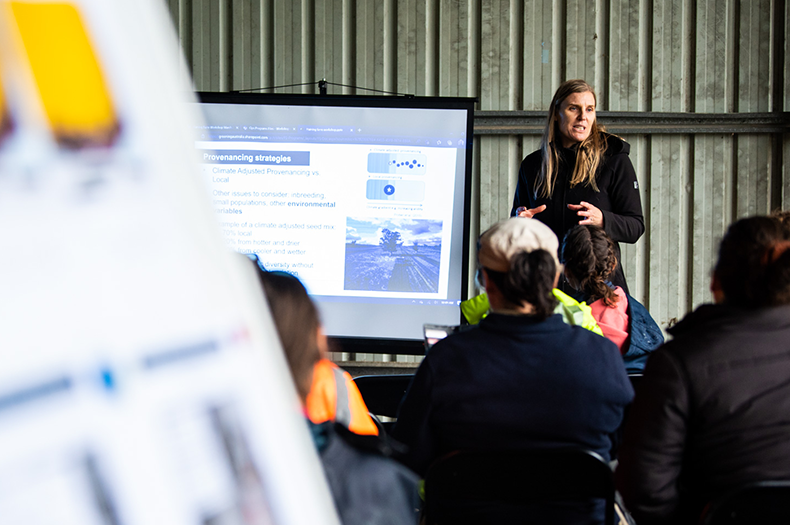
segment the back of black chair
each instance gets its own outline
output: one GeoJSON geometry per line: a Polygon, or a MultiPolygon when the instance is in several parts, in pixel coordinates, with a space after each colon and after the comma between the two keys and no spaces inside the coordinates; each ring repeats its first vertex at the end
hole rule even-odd
{"type": "Polygon", "coordinates": [[[640,371],[640,373],[633,373],[629,372],[628,375],[630,381],[635,391],[637,390],[638,386],[641,382],[643,375],[640,371]]]}
{"type": "Polygon", "coordinates": [[[734,525],[757,524],[765,525],[790,523],[790,480],[786,481],[763,481],[748,484],[722,496],[711,504],[701,516],[700,521],[701,525],[734,525]]]}
{"type": "Polygon", "coordinates": [[[380,416],[396,417],[400,402],[404,395],[413,377],[412,373],[402,375],[371,375],[355,377],[354,381],[357,386],[370,413],[380,416]]]}
{"type": "Polygon", "coordinates": [[[605,500],[605,524],[614,524],[614,483],[611,469],[601,456],[591,451],[575,449],[543,449],[537,450],[506,452],[457,451],[437,460],[428,471],[425,482],[425,516],[427,524],[464,523],[490,523],[503,520],[500,510],[507,509],[506,520],[521,523],[532,522],[521,510],[550,502],[589,502],[592,498],[605,500]]]}

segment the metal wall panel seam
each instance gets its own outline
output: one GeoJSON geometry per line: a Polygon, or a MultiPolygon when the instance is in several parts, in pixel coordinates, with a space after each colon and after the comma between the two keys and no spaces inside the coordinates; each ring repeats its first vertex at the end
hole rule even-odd
{"type": "Polygon", "coordinates": [[[197,9],[193,9],[193,27],[198,29],[191,36],[193,41],[194,55],[189,59],[193,66],[193,75],[195,82],[199,89],[208,91],[211,90],[211,85],[210,78],[206,78],[210,73],[211,64],[214,60],[211,45],[205,46],[205,40],[210,40],[211,34],[211,27],[207,24],[211,16],[203,16],[206,6],[202,0],[194,0],[193,5],[197,4],[197,9]]]}
{"type": "Polygon", "coordinates": [[[783,177],[782,200],[782,209],[790,211],[790,134],[782,134],[783,162],[783,177]]]}
{"type": "MultiPolygon", "coordinates": [[[[260,58],[261,62],[260,71],[260,87],[267,88],[275,86],[274,73],[274,29],[273,0],[260,0],[259,28],[261,28],[260,43],[260,58]]],[[[270,90],[266,90],[262,92],[273,92],[270,90]]]]}
{"type": "Polygon", "coordinates": [[[480,227],[479,219],[481,212],[480,197],[481,175],[481,166],[480,162],[481,154],[481,143],[480,139],[475,139],[472,143],[473,153],[472,157],[478,161],[473,163],[471,177],[470,213],[469,250],[469,263],[468,288],[470,295],[474,292],[474,276],[477,265],[477,251],[476,253],[477,240],[481,232],[480,227]]]}
{"type": "Polygon", "coordinates": [[[553,0],[554,4],[552,10],[552,46],[555,51],[551,59],[553,74],[553,85],[558,87],[566,78],[565,73],[566,57],[565,59],[566,49],[566,4],[567,0],[553,0]]]}
{"type": "Polygon", "coordinates": [[[641,240],[645,247],[645,255],[641,272],[645,276],[643,286],[643,296],[645,300],[643,303],[648,309],[652,309],[654,302],[653,296],[650,292],[652,282],[650,270],[650,247],[652,244],[652,226],[653,222],[651,190],[652,184],[652,165],[650,161],[652,157],[653,141],[653,136],[647,136],[645,141],[643,154],[638,163],[639,169],[637,173],[637,178],[642,173],[642,195],[644,198],[642,204],[645,223],[645,232],[641,240]]]}
{"type": "MultiPolygon", "coordinates": [[[[348,86],[356,86],[356,53],[355,38],[356,34],[355,19],[355,0],[343,0],[342,5],[342,76],[342,83],[348,86]]],[[[343,88],[343,94],[349,94],[353,93],[353,88],[343,88]]]]}
{"type": "MultiPolygon", "coordinates": [[[[336,18],[331,16],[334,12],[334,0],[320,0],[314,2],[310,17],[313,21],[313,55],[311,76],[316,83],[319,79],[326,79],[330,82],[341,83],[339,76],[335,74],[334,39],[334,23],[336,18]]],[[[328,93],[335,94],[334,86],[328,86],[328,93]]],[[[303,23],[303,45],[305,44],[304,29],[307,23],[303,23]]]]}
{"type": "Polygon", "coordinates": [[[261,42],[264,37],[264,29],[261,18],[262,2],[259,0],[250,0],[250,29],[253,33],[250,40],[250,63],[251,71],[248,76],[250,87],[254,87],[259,88],[264,86],[262,81],[264,64],[263,58],[261,52],[262,51],[261,42]]]}
{"type": "Polygon", "coordinates": [[[697,72],[696,63],[696,10],[697,0],[689,0],[684,4],[683,23],[683,40],[686,44],[682,47],[685,67],[683,73],[688,82],[683,84],[686,88],[684,95],[684,111],[696,112],[696,76],[697,72]]]}
{"type": "Polygon", "coordinates": [[[252,63],[250,55],[252,48],[250,41],[252,37],[252,29],[249,25],[249,14],[250,0],[233,0],[230,9],[229,16],[231,27],[229,34],[231,52],[229,57],[230,67],[232,75],[230,82],[231,89],[235,90],[256,87],[251,85],[249,77],[252,71],[252,63]]]}
{"type": "MultiPolygon", "coordinates": [[[[627,137],[632,145],[633,163],[637,170],[637,179],[640,187],[639,192],[643,202],[643,210],[649,210],[649,202],[645,188],[649,188],[648,178],[649,174],[648,162],[649,156],[648,146],[651,138],[645,135],[634,135],[627,137]]],[[[647,276],[644,270],[647,258],[648,242],[644,235],[633,247],[634,257],[634,264],[626,268],[636,284],[635,294],[645,305],[648,298],[647,276]]],[[[645,230],[648,231],[649,214],[645,214],[645,230]]]]}
{"type": "Polygon", "coordinates": [[[396,0],[384,0],[384,51],[383,74],[384,90],[393,92],[397,90],[397,27],[398,9],[396,0]]]}
{"type": "Polygon", "coordinates": [[[425,94],[428,96],[439,96],[439,74],[440,54],[439,43],[440,11],[439,0],[426,0],[425,23],[426,42],[425,45],[425,73],[426,77],[425,94]]]}
{"type": "Polygon", "coordinates": [[[782,111],[784,104],[785,76],[784,66],[785,58],[785,50],[784,46],[786,37],[786,29],[784,17],[786,6],[785,0],[773,0],[773,9],[771,26],[770,51],[772,55],[771,66],[771,98],[769,107],[771,111],[782,111]]]}
{"type": "Polygon", "coordinates": [[[446,0],[441,0],[437,20],[437,32],[435,80],[438,96],[465,96],[467,92],[465,87],[467,83],[469,45],[467,11],[468,7],[463,4],[446,0]]]}
{"type": "Polygon", "coordinates": [[[418,27],[415,21],[416,4],[418,0],[399,0],[397,4],[396,29],[395,53],[396,61],[395,72],[396,76],[394,80],[395,86],[393,90],[401,93],[420,94],[415,88],[418,83],[417,67],[413,63],[420,58],[416,57],[418,27]]]}
{"type": "Polygon", "coordinates": [[[686,280],[684,288],[685,296],[685,310],[688,311],[692,308],[694,297],[694,290],[695,252],[700,248],[695,245],[694,233],[695,187],[696,174],[694,161],[695,153],[695,135],[688,135],[688,153],[685,158],[688,176],[686,188],[687,200],[686,204],[685,231],[685,249],[686,253],[685,262],[686,263],[685,274],[686,280]]]}
{"type": "Polygon", "coordinates": [[[510,41],[510,49],[508,55],[510,83],[508,81],[508,109],[517,109],[522,107],[522,98],[524,77],[523,64],[524,38],[523,13],[523,3],[518,1],[512,1],[510,7],[509,25],[510,41]]]}
{"type": "Polygon", "coordinates": [[[229,91],[234,89],[233,82],[233,63],[232,59],[233,55],[232,4],[232,0],[219,0],[219,7],[219,91],[229,91]]]}
{"type": "MultiPolygon", "coordinates": [[[[499,80],[505,73],[500,74],[499,63],[501,59],[501,50],[497,45],[499,40],[495,41],[495,36],[499,36],[501,32],[495,34],[494,27],[495,20],[500,20],[500,14],[501,0],[494,0],[483,4],[480,23],[481,27],[480,80],[481,108],[488,109],[502,109],[501,98],[501,93],[498,88],[499,80]]],[[[508,37],[509,33],[505,31],[503,36],[508,37]]]]}
{"type": "MultiPolygon", "coordinates": [[[[469,0],[469,7],[468,28],[469,38],[469,48],[467,68],[468,73],[467,80],[467,87],[468,91],[467,96],[476,97],[480,97],[480,65],[481,43],[481,0],[469,0]]],[[[478,100],[476,108],[482,107],[482,101],[478,100]]]]}
{"type": "Polygon", "coordinates": [[[770,0],[755,0],[751,2],[740,4],[741,11],[739,19],[740,31],[738,38],[740,53],[738,66],[741,73],[739,80],[739,106],[738,111],[766,111],[768,107],[768,98],[770,91],[768,84],[770,80],[768,53],[764,53],[763,46],[770,44],[770,10],[768,10],[768,21],[764,17],[763,6],[770,0]],[[768,27],[767,35],[762,33],[767,23],[768,27]]]}
{"type": "MultiPolygon", "coordinates": [[[[785,10],[782,16],[784,16],[784,31],[785,39],[782,44],[784,48],[784,60],[783,69],[784,85],[783,90],[784,94],[783,107],[783,111],[790,111],[790,45],[787,38],[788,30],[790,27],[790,2],[785,2],[785,10]]],[[[787,154],[783,158],[788,159],[787,154]]]]}
{"type": "Polygon", "coordinates": [[[524,156],[521,146],[521,141],[519,137],[513,136],[510,141],[510,149],[508,159],[508,171],[506,175],[506,195],[502,202],[503,218],[507,218],[510,214],[512,206],[512,200],[515,193],[518,178],[518,174],[521,162],[524,156]]]}
{"type": "Polygon", "coordinates": [[[701,112],[731,112],[731,93],[734,88],[733,79],[732,23],[730,15],[731,4],[707,3],[703,2],[699,7],[696,19],[696,33],[695,40],[697,71],[695,75],[695,91],[694,110],[701,112]]]}
{"type": "Polygon", "coordinates": [[[223,36],[222,25],[223,21],[221,16],[222,2],[227,0],[221,0],[215,4],[209,1],[204,0],[204,5],[207,5],[206,10],[211,10],[211,17],[207,22],[210,27],[210,39],[208,42],[211,47],[212,61],[211,67],[209,71],[211,82],[212,90],[223,91],[223,65],[225,48],[222,41],[223,36]]]}
{"type": "Polygon", "coordinates": [[[771,180],[771,188],[770,193],[771,197],[770,204],[770,211],[782,209],[783,201],[783,165],[782,134],[772,134],[770,146],[771,150],[770,172],[771,180]]]}
{"type": "MultiPolygon", "coordinates": [[[[302,0],[301,21],[301,65],[300,76],[295,83],[309,83],[313,84],[316,82],[315,73],[315,18],[314,14],[315,8],[314,0],[302,0]]],[[[303,85],[300,92],[309,94],[315,92],[314,86],[303,85]]]]}
{"type": "Polygon", "coordinates": [[[638,3],[635,4],[626,0],[615,0],[609,2],[609,52],[607,58],[607,89],[608,93],[605,108],[614,111],[635,111],[639,109],[642,89],[640,73],[642,56],[643,51],[641,45],[643,40],[640,30],[640,8],[638,3]]]}
{"type": "MultiPolygon", "coordinates": [[[[566,21],[564,29],[566,48],[565,62],[566,66],[566,79],[573,78],[581,78],[594,84],[599,65],[596,60],[596,11],[600,0],[567,0],[565,9],[566,21]]],[[[599,92],[602,86],[597,86],[599,92]]]]}
{"type": "Polygon", "coordinates": [[[653,29],[652,0],[640,0],[639,5],[640,13],[646,16],[639,16],[639,55],[641,59],[639,66],[639,77],[640,95],[637,109],[643,111],[653,111],[653,89],[652,79],[653,57],[653,41],[652,37],[653,29]],[[646,15],[650,12],[650,16],[646,15]]]}
{"type": "MultiPolygon", "coordinates": [[[[477,218],[479,231],[485,231],[490,224],[492,184],[491,183],[492,176],[491,167],[497,165],[492,158],[492,147],[495,142],[495,138],[485,137],[480,138],[480,165],[481,169],[480,174],[479,188],[480,212],[477,218]],[[489,168],[483,171],[483,167],[489,168]]],[[[475,220],[474,216],[471,220],[475,220]]]]}
{"type": "Polygon", "coordinates": [[[609,108],[610,103],[609,84],[608,80],[610,71],[608,58],[610,46],[609,42],[610,34],[609,28],[610,20],[610,11],[609,0],[596,0],[595,17],[595,30],[594,43],[596,67],[593,82],[598,95],[597,108],[609,108]]]}
{"type": "Polygon", "coordinates": [[[192,2],[188,0],[178,0],[178,15],[177,13],[178,24],[179,40],[181,44],[184,56],[190,72],[193,72],[193,46],[192,37],[193,33],[192,18],[192,2]]]}

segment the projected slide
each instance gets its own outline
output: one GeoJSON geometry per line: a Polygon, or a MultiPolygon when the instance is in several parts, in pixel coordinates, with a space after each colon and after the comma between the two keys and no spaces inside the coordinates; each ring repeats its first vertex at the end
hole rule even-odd
{"type": "MultiPolygon", "coordinates": [[[[299,144],[283,145],[275,150],[270,144],[266,150],[223,150],[215,143],[212,150],[203,150],[204,170],[211,184],[213,200],[229,246],[242,253],[255,253],[266,269],[287,271],[301,277],[313,294],[334,296],[359,295],[358,291],[366,291],[368,296],[389,296],[394,291],[447,298],[448,255],[442,252],[442,246],[450,241],[449,233],[442,230],[441,225],[452,220],[453,200],[431,197],[430,191],[454,185],[456,155],[454,149],[441,149],[427,153],[410,153],[410,157],[422,156],[422,172],[428,169],[432,180],[428,182],[368,172],[368,158],[375,147],[352,144],[343,146],[315,145],[308,151],[298,151],[299,144]],[[375,239],[376,250],[366,252],[364,248],[374,242],[368,234],[371,227],[373,236],[381,228],[391,230],[401,239],[388,241],[382,249],[375,239]],[[358,246],[348,245],[347,228],[356,228],[365,233],[358,246]],[[391,280],[389,284],[379,285],[384,278],[391,280]],[[439,288],[442,276],[445,286],[439,288]]],[[[419,172],[414,177],[427,177],[419,172]]]]}
{"type": "Polygon", "coordinates": [[[239,253],[254,254],[267,270],[287,271],[299,277],[320,305],[329,335],[404,337],[421,338],[423,322],[457,324],[463,277],[464,215],[468,113],[466,109],[390,107],[344,107],[255,103],[214,103],[204,100],[201,105],[208,124],[200,129],[196,150],[228,246],[239,253]],[[392,306],[409,307],[396,313],[392,306]]]}

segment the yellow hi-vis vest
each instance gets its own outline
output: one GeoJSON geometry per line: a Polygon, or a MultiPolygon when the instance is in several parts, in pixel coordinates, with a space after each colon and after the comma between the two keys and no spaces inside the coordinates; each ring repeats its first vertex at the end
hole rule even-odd
{"type": "MultiPolygon", "coordinates": [[[[603,336],[603,333],[594,317],[592,315],[590,306],[583,302],[579,302],[558,289],[554,288],[552,293],[558,301],[554,311],[555,314],[560,313],[567,324],[575,326],[580,326],[597,334],[603,336]]],[[[460,306],[462,313],[469,323],[476,324],[487,315],[490,309],[490,305],[486,293],[482,294],[462,302],[460,306]]]]}

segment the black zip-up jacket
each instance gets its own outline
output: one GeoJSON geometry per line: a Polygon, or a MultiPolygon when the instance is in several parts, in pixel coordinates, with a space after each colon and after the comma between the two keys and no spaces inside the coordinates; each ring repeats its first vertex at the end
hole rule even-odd
{"type": "Polygon", "coordinates": [[[627,419],[615,478],[626,505],[640,525],[697,523],[702,509],[707,502],[745,483],[761,480],[790,479],[790,305],[749,311],[726,305],[702,305],[669,331],[675,338],[651,354],[627,419]]]}
{"type": "Polygon", "coordinates": [[[611,279],[612,283],[629,292],[620,263],[620,242],[635,243],[644,232],[644,219],[636,174],[629,157],[630,145],[618,137],[604,133],[607,147],[596,177],[598,193],[590,185],[580,184],[571,189],[570,183],[576,160],[577,146],[559,149],[560,161],[553,194],[549,199],[536,195],[535,186],[543,157],[539,149],[526,157],[521,164],[511,215],[515,215],[517,207],[524,206],[531,209],[545,204],[548,208],[534,217],[551,228],[561,243],[566,232],[584,218],[568,208],[567,204],[578,204],[583,200],[602,210],[605,233],[614,241],[618,265],[611,279]]]}

